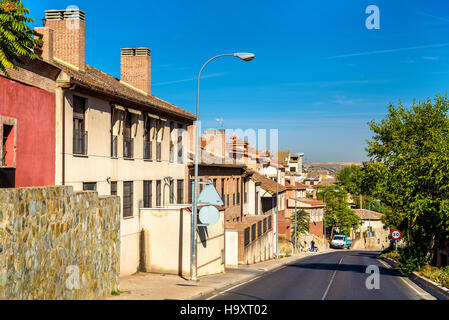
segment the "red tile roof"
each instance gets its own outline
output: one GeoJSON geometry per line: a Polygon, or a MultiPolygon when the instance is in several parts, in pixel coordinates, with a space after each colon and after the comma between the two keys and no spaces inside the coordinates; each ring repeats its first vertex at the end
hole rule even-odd
{"type": "Polygon", "coordinates": [[[380,220],[383,214],[371,210],[363,209],[353,209],[354,212],[363,220],[380,220]]]}
{"type": "Polygon", "coordinates": [[[250,179],[256,183],[260,184],[262,188],[272,195],[275,195],[277,190],[278,190],[279,193],[283,193],[287,190],[285,186],[281,185],[270,179],[258,173],[253,171],[247,170],[248,175],[250,175],[250,179]]]}
{"type": "Polygon", "coordinates": [[[193,114],[177,106],[151,95],[145,95],[125,85],[114,77],[88,65],[85,66],[85,71],[77,71],[54,61],[54,64],[70,76],[72,84],[78,85],[88,90],[93,91],[110,96],[113,99],[124,101],[128,103],[131,107],[135,104],[151,112],[161,112],[179,116],[180,117],[191,120],[195,120],[196,116],[193,114]]]}

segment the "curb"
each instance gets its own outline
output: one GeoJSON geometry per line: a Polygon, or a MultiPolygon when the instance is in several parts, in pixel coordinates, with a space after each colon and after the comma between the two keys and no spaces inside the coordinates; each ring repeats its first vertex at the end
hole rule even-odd
{"type": "Polygon", "coordinates": [[[187,297],[182,300],[197,300],[205,296],[209,295],[213,293],[219,293],[225,289],[231,288],[231,287],[248,282],[266,273],[272,272],[278,270],[284,266],[295,262],[311,256],[325,254],[333,251],[326,251],[322,252],[317,252],[317,253],[301,257],[297,257],[297,258],[282,262],[283,263],[264,269],[257,273],[253,275],[248,276],[242,279],[229,282],[214,288],[209,289],[202,292],[198,294],[188,297],[187,297]]]}
{"type": "MultiPolygon", "coordinates": [[[[413,272],[412,274],[408,275],[408,278],[415,283],[419,285],[429,293],[433,295],[436,293],[440,297],[436,297],[441,300],[449,300],[449,289],[446,288],[418,274],[417,272],[413,272]]],[[[397,267],[397,262],[389,258],[382,258],[382,260],[386,261],[393,265],[396,269],[397,267]]]]}

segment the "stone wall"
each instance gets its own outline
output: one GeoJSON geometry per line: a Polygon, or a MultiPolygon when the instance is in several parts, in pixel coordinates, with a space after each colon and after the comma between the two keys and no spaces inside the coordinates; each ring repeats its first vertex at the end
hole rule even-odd
{"type": "Polygon", "coordinates": [[[97,299],[119,289],[120,249],[120,202],[118,197],[98,197],[97,192],[74,192],[72,187],[55,187],[8,189],[0,189],[0,299],[97,299]]]}

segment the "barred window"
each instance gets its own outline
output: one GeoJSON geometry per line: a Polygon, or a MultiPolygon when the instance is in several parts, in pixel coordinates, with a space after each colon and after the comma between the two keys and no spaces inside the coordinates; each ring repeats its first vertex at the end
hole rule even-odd
{"type": "Polygon", "coordinates": [[[247,246],[249,244],[250,240],[250,229],[249,227],[245,229],[244,232],[244,245],[247,246]]]}
{"type": "Polygon", "coordinates": [[[256,238],[256,224],[253,224],[251,227],[251,241],[254,241],[256,238]]]}

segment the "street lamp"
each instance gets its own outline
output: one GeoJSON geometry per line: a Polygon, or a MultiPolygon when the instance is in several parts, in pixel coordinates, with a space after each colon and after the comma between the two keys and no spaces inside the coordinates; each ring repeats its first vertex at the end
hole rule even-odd
{"type": "Polygon", "coordinates": [[[326,214],[326,196],[328,192],[339,192],[339,190],[337,189],[331,189],[333,190],[329,190],[324,193],[323,201],[325,204],[324,214],[323,219],[323,226],[324,232],[323,230],[324,236],[324,242],[325,248],[327,248],[326,239],[326,220],[325,222],[326,214]]]}
{"type": "Polygon", "coordinates": [[[198,75],[197,94],[196,116],[195,127],[196,125],[195,136],[195,148],[194,171],[194,178],[192,200],[192,220],[191,243],[191,280],[196,281],[197,279],[197,252],[196,241],[197,219],[197,202],[198,196],[197,192],[198,186],[198,168],[199,146],[199,111],[200,89],[200,81],[201,75],[204,69],[211,61],[221,57],[230,56],[236,57],[244,61],[250,61],[255,58],[255,54],[251,53],[234,53],[232,54],[224,54],[218,55],[208,60],[202,67],[198,75]]]}

